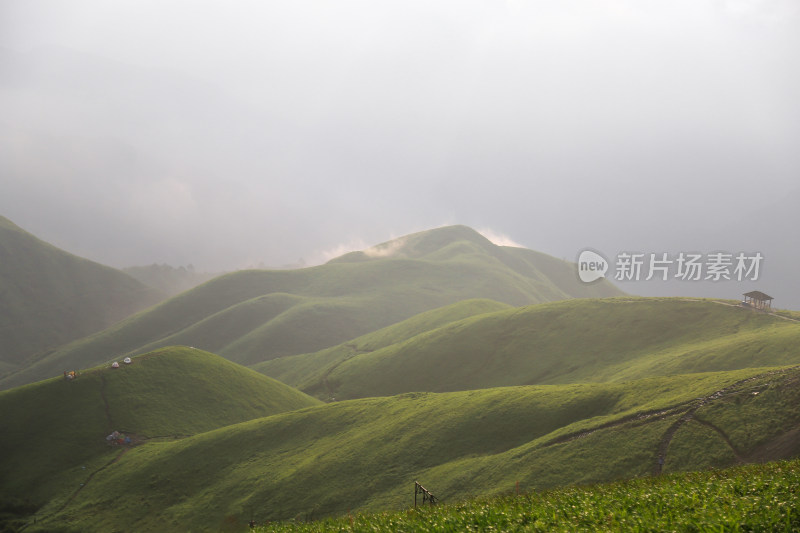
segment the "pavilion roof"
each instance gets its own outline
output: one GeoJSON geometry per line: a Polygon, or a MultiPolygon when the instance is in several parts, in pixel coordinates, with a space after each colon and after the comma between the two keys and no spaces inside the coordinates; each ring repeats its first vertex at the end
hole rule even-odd
{"type": "Polygon", "coordinates": [[[762,301],[773,300],[774,298],[760,291],[750,291],[752,292],[745,293],[744,296],[758,300],[762,301]]]}

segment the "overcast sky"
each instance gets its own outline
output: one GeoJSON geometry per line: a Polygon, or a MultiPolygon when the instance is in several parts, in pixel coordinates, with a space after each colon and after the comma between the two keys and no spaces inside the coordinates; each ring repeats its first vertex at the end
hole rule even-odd
{"type": "Polygon", "coordinates": [[[800,189],[800,3],[795,0],[377,1],[82,1],[0,0],[0,213],[35,234],[67,250],[116,267],[154,263],[193,264],[200,270],[229,270],[260,264],[318,263],[335,254],[431,227],[460,223],[572,261],[580,249],[661,251],[714,250],[739,244],[724,231],[752,209],[769,209],[800,189]]]}

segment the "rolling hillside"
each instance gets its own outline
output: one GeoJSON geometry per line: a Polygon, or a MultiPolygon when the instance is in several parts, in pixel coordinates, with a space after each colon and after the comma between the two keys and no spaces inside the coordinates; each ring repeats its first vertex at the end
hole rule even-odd
{"type": "Polygon", "coordinates": [[[327,375],[341,363],[358,354],[369,353],[400,343],[423,333],[460,320],[477,315],[511,309],[509,305],[486,299],[475,299],[463,301],[416,315],[403,321],[349,341],[340,345],[313,353],[289,356],[272,359],[252,366],[253,369],[293,386],[300,386],[307,382],[312,384],[309,390],[315,393],[322,391],[325,399],[332,398],[322,383],[327,379],[327,375]]]}
{"type": "Polygon", "coordinates": [[[0,393],[0,501],[23,495],[32,502],[40,504],[59,494],[72,493],[79,488],[87,473],[120,458],[120,454],[129,451],[127,446],[110,446],[104,438],[113,431],[120,431],[140,443],[188,436],[244,421],[315,405],[319,402],[270,378],[209,353],[189,348],[170,348],[134,358],[132,364],[115,369],[106,366],[84,371],[71,381],[58,377],[0,393]]]}
{"type": "Polygon", "coordinates": [[[509,492],[519,483],[523,491],[577,483],[589,483],[795,456],[800,450],[800,369],[756,369],[642,379],[625,383],[516,387],[440,394],[422,393],[339,402],[254,420],[175,441],[147,442],[91,475],[75,475],[86,484],[75,496],[66,488],[39,511],[31,531],[55,526],[85,531],[101,531],[118,528],[140,531],[216,531],[241,527],[252,515],[259,521],[297,518],[304,519],[367,509],[407,509],[413,502],[413,481],[418,480],[445,502],[509,492]]]}
{"type": "Polygon", "coordinates": [[[598,300],[573,300],[497,311],[458,320],[423,331],[408,329],[402,323],[383,330],[388,343],[376,344],[369,335],[321,352],[278,359],[256,366],[259,370],[322,399],[343,399],[390,395],[415,391],[441,392],[516,385],[622,381],[644,377],[793,364],[800,364],[800,323],[713,301],[624,297],[598,300]]]}
{"type": "Polygon", "coordinates": [[[211,351],[241,364],[251,365],[280,356],[307,353],[329,347],[429,310],[470,298],[487,298],[513,306],[572,298],[614,296],[622,293],[606,281],[588,285],[579,283],[572,264],[531,251],[494,245],[478,233],[460,225],[418,233],[356,253],[349,254],[318,267],[287,271],[243,271],[221,276],[91,336],[61,348],[27,368],[0,381],[0,387],[8,388],[58,374],[65,368],[92,366],[111,358],[150,351],[166,345],[189,345],[211,351]]]}
{"type": "Polygon", "coordinates": [[[70,254],[38,239],[0,215],[0,376],[29,365],[26,359],[40,352],[98,331],[163,299],[161,294],[119,271],[70,254]]]}

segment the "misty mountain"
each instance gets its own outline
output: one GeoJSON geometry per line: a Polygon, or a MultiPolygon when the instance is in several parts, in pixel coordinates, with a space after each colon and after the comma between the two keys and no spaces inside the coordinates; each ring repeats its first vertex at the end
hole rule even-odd
{"type": "Polygon", "coordinates": [[[62,348],[21,371],[0,381],[0,387],[6,388],[48,377],[67,368],[82,368],[127,355],[142,353],[161,347],[179,344],[205,349],[242,364],[251,365],[277,357],[312,352],[335,345],[428,310],[472,298],[486,298],[515,306],[573,298],[615,296],[624,293],[606,281],[585,285],[578,280],[573,264],[530,250],[498,246],[467,226],[450,226],[409,235],[359,252],[348,254],[317,267],[278,271],[241,271],[218,277],[100,332],[62,348]]]}
{"type": "Polygon", "coordinates": [[[0,375],[30,364],[36,354],[100,330],[161,300],[164,295],[119,271],[73,255],[40,240],[0,215],[0,375]]]}
{"type": "Polygon", "coordinates": [[[169,296],[173,296],[216,277],[221,274],[196,271],[193,265],[175,267],[165,264],[154,264],[147,266],[124,267],[122,271],[144,284],[157,290],[169,296]]]}

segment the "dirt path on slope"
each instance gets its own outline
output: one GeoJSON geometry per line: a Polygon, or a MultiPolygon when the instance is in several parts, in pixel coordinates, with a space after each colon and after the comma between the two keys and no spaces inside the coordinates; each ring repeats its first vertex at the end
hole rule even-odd
{"type": "MultiPolygon", "coordinates": [[[[702,407],[738,391],[744,384],[772,375],[783,372],[783,370],[774,370],[738,381],[705,397],[695,400],[692,404],[675,423],[674,422],[663,435],[658,447],[656,461],[653,471],[654,475],[661,475],[666,458],[669,446],[676,432],[686,423],[693,420],[715,430],[723,439],[730,448],[737,460],[741,462],[745,460],[727,435],[721,429],[709,422],[700,419],[695,416],[695,412],[702,407]]],[[[797,370],[797,366],[790,370],[797,370]]]]}
{"type": "Polygon", "coordinates": [[[663,434],[657,446],[655,462],[652,472],[654,476],[661,474],[666,460],[669,446],[678,430],[687,423],[693,420],[714,430],[722,439],[731,450],[738,462],[746,462],[747,458],[743,456],[723,430],[712,423],[696,416],[697,410],[731,394],[740,392],[741,387],[747,383],[775,374],[783,372],[783,370],[775,370],[743,379],[733,383],[708,395],[665,409],[636,413],[616,420],[601,424],[590,429],[572,433],[557,437],[542,444],[543,448],[572,441],[586,437],[598,431],[625,425],[637,426],[663,420],[675,416],[679,417],[663,434]]]}
{"type": "Polygon", "coordinates": [[[688,410],[679,417],[679,419],[670,426],[662,437],[659,443],[657,453],[657,460],[653,468],[653,475],[660,475],[663,470],[663,466],[666,460],[667,451],[672,440],[679,429],[686,423],[693,419],[694,413],[700,406],[696,405],[688,410]]]}
{"type": "Polygon", "coordinates": [[[53,514],[57,514],[64,510],[89,483],[93,479],[95,475],[116,463],[121,459],[124,454],[128,452],[130,448],[124,448],[114,458],[99,468],[89,474],[89,475],[85,480],[70,496],[53,514]]]}
{"type": "Polygon", "coordinates": [[[699,417],[695,416],[694,421],[707,427],[715,431],[723,440],[727,445],[734,455],[736,459],[739,463],[745,462],[745,458],[741,454],[737,448],[727,434],[720,428],[714,424],[699,417]]]}
{"type": "MultiPolygon", "coordinates": [[[[800,323],[800,320],[788,317],[772,312],[761,311],[748,307],[744,307],[739,304],[734,304],[726,302],[715,300],[709,300],[712,302],[721,305],[738,308],[747,309],[756,312],[761,312],[770,316],[797,323],[800,323]]],[[[697,300],[685,299],[687,301],[701,301],[697,300]]]]}
{"type": "Polygon", "coordinates": [[[77,496],[89,483],[97,474],[119,461],[124,454],[128,452],[130,448],[123,449],[109,461],[89,474],[89,475],[71,495],[54,511],[48,515],[40,518],[34,517],[34,522],[26,524],[19,531],[25,530],[30,525],[34,524],[38,525],[61,513],[77,496]]]}

